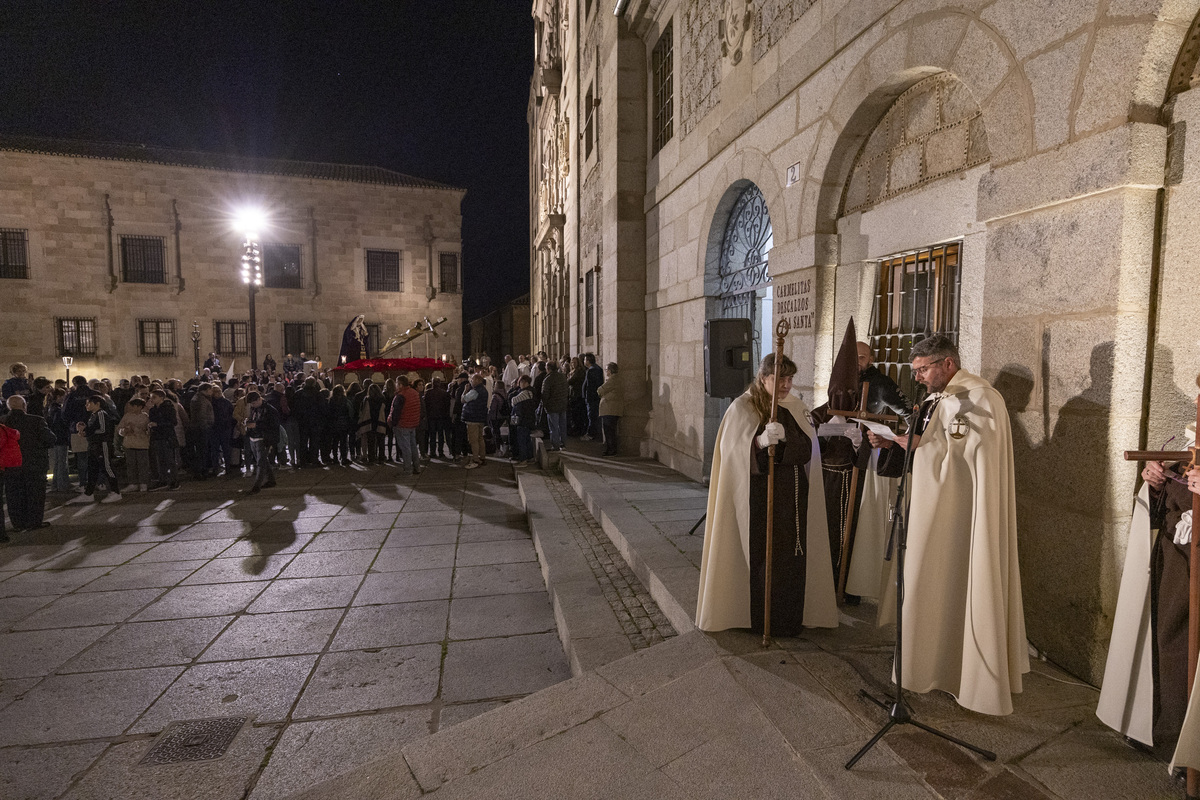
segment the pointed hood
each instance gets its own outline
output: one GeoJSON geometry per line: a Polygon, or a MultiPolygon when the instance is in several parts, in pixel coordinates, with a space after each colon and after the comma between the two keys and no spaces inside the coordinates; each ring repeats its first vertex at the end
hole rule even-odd
{"type": "Polygon", "coordinates": [[[861,393],[857,357],[857,338],[853,317],[848,323],[844,337],[832,367],[828,388],[828,405],[829,409],[848,410],[858,408],[861,393]]]}

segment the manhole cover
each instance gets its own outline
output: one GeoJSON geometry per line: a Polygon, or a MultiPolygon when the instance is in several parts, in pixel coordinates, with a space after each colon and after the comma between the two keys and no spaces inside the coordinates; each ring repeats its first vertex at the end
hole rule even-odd
{"type": "Polygon", "coordinates": [[[223,717],[172,723],[159,735],[156,743],[139,763],[144,766],[163,765],[219,759],[224,756],[242,726],[248,721],[250,717],[223,717]]]}

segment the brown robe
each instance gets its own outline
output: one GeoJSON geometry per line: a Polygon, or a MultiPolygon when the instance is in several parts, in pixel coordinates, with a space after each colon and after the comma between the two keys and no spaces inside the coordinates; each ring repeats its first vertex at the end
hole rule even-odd
{"type": "MultiPolygon", "coordinates": [[[[784,427],[786,439],[776,445],[773,508],[773,524],[771,631],[774,636],[793,636],[799,633],[803,624],[807,561],[804,544],[807,540],[809,486],[805,466],[811,458],[812,442],[799,426],[789,411],[781,406],[776,417],[784,427]]],[[[763,630],[765,585],[766,505],[768,483],[768,450],[760,448],[752,441],[750,484],[750,557],[751,629],[760,634],[763,630]]],[[[762,433],[765,426],[759,425],[754,438],[762,433]]]]}

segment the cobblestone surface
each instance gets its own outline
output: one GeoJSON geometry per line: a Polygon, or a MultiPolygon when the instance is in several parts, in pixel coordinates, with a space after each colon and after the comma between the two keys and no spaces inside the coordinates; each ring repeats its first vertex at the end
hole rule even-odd
{"type": "Polygon", "coordinates": [[[563,518],[574,535],[605,597],[634,649],[640,650],[672,637],[677,633],[651,597],[649,592],[635,575],[597,522],[574,492],[564,477],[547,474],[546,483],[560,510],[563,518]]]}

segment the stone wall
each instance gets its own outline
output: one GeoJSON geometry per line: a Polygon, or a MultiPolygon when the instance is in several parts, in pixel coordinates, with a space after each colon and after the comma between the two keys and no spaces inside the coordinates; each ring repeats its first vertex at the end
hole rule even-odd
{"type": "MultiPolygon", "coordinates": [[[[62,375],[63,369],[56,346],[55,317],[95,319],[98,351],[94,357],[76,354],[72,374],[117,377],[134,373],[188,377],[193,371],[192,321],[200,322],[202,355],[213,349],[213,320],[248,321],[248,296],[240,276],[241,237],[231,223],[236,206],[252,202],[265,208],[272,222],[262,241],[299,244],[302,252],[303,289],[261,289],[256,297],[258,357],[283,358],[283,322],[314,323],[316,351],[330,367],[336,361],[344,328],[356,313],[381,326],[384,337],[403,331],[424,316],[448,318],[430,352],[462,352],[461,293],[439,293],[432,302],[426,300],[427,275],[426,216],[431,215],[436,287],[439,253],[461,254],[460,190],[424,189],[231,172],[174,166],[4,151],[0,153],[0,227],[28,230],[29,279],[0,280],[6,301],[0,305],[0,362],[25,361],[35,374],[62,375]],[[167,284],[122,283],[118,237],[124,234],[158,236],[166,240],[167,284]],[[402,292],[366,292],[365,249],[401,251],[402,292]],[[174,320],[176,344],[175,356],[138,356],[137,320],[174,320]],[[110,287],[107,262],[106,195],[113,219],[115,288],[110,287]],[[179,213],[179,246],[175,246],[173,202],[179,213]],[[176,251],[181,265],[182,283],[174,277],[176,251]]],[[[248,364],[249,356],[224,353],[223,363],[248,364]]],[[[425,344],[417,341],[413,353],[424,356],[425,344]]]]}
{"type": "MultiPolygon", "coordinates": [[[[828,0],[755,3],[750,31],[738,40],[739,2],[633,0],[625,16],[645,48],[640,58],[602,49],[613,69],[644,73],[646,57],[669,20],[675,24],[676,136],[646,162],[644,195],[645,353],[650,411],[641,451],[698,478],[706,474],[706,449],[725,405],[703,393],[703,326],[716,301],[704,278],[714,238],[725,224],[723,198],[749,181],[763,190],[775,232],[769,264],[776,287],[812,281],[813,320],[787,344],[802,370],[795,383],[807,401],[820,403],[836,346],[850,316],[866,331],[877,258],[946,241],[963,241],[960,337],[965,366],[994,382],[1008,401],[1016,439],[1021,564],[1030,640],[1050,657],[1090,681],[1100,680],[1137,469],[1119,458],[1125,448],[1160,445],[1190,414],[1200,337],[1187,333],[1194,311],[1185,299],[1199,282],[1191,245],[1197,196],[1191,168],[1200,138],[1176,127],[1183,172],[1158,203],[1167,151],[1164,104],[1168,76],[1200,0],[955,0],[828,0]],[[856,170],[874,157],[888,179],[871,191],[871,169],[856,170]],[[1159,222],[1163,244],[1161,270],[1152,272],[1159,222]],[[927,79],[936,91],[908,91],[927,79]]],[[[628,241],[629,199],[606,191],[598,232],[609,268],[608,244],[628,241]]],[[[607,127],[604,152],[644,146],[648,132],[607,127]]],[[[1186,92],[1175,101],[1174,122],[1200,122],[1200,104],[1186,92]]],[[[607,309],[614,333],[629,319],[607,309]]]]}

